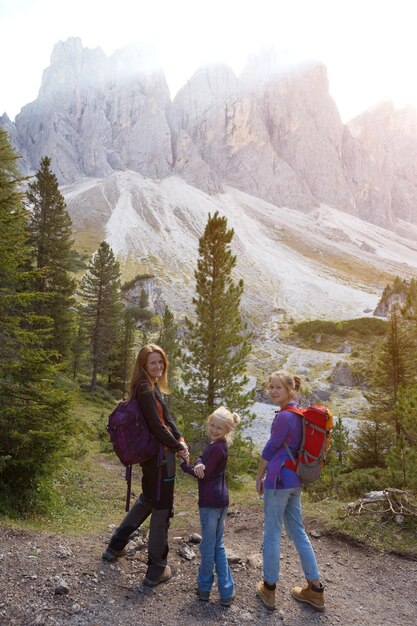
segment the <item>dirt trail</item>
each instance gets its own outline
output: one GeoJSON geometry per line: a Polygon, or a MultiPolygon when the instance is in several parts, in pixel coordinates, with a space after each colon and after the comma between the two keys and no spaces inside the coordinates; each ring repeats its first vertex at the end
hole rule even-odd
{"type": "MultiPolygon", "coordinates": [[[[144,589],[141,584],[146,568],[146,549],[142,548],[111,564],[101,562],[100,555],[111,531],[95,536],[61,537],[0,527],[0,625],[9,626],[57,625],[62,626],[125,626],[129,624],[193,625],[206,624],[283,624],[287,626],[306,626],[318,624],[349,626],[412,626],[417,620],[417,563],[392,555],[382,555],[370,550],[350,545],[321,531],[321,536],[312,539],[326,588],[326,610],[322,615],[290,598],[291,586],[302,581],[299,563],[294,550],[284,536],[281,563],[281,580],[277,593],[279,610],[272,612],[263,607],[253,591],[261,575],[260,547],[261,543],[262,512],[260,507],[238,507],[231,505],[226,527],[225,544],[237,562],[232,564],[237,592],[234,604],[230,608],[220,607],[217,590],[213,590],[209,604],[202,603],[195,597],[195,584],[199,555],[195,546],[196,558],[190,562],[179,556],[178,550],[191,533],[198,530],[194,497],[185,495],[176,501],[177,512],[170,533],[171,550],[169,560],[174,572],[172,580],[152,590],[144,589]],[[62,578],[68,586],[68,593],[61,595],[55,594],[58,578],[62,578]]],[[[307,525],[309,532],[318,528],[314,522],[307,525]]]]}

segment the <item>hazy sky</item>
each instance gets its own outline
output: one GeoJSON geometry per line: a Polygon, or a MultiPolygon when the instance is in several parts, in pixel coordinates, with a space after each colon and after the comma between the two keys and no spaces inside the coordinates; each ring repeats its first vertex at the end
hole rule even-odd
{"type": "Polygon", "coordinates": [[[0,0],[0,48],[1,70],[0,114],[6,111],[13,120],[23,105],[35,99],[40,85],[43,69],[47,67],[54,43],[72,36],[80,36],[84,46],[90,48],[101,47],[107,55],[130,43],[150,43],[155,47],[165,72],[172,96],[201,64],[213,61],[225,61],[239,74],[249,54],[271,46],[276,47],[285,58],[322,60],[328,68],[330,90],[345,121],[382,100],[390,98],[397,107],[409,103],[417,106],[417,0],[113,0],[0,0]]]}

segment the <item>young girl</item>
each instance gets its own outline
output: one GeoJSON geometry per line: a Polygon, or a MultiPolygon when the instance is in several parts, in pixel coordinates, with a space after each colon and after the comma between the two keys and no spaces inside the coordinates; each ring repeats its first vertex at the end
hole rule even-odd
{"type": "Polygon", "coordinates": [[[300,387],[300,378],[283,371],[276,371],[269,377],[268,390],[272,402],[280,407],[272,424],[270,437],[263,450],[257,474],[256,487],[258,494],[264,496],[263,580],[257,584],[257,593],[266,607],[275,610],[275,592],[276,584],[279,579],[280,549],[282,526],[284,522],[288,537],[292,540],[298,552],[307,582],[305,587],[293,587],[292,594],[295,599],[309,604],[319,611],[324,610],[324,588],[319,579],[319,573],[315,554],[303,525],[301,509],[301,482],[295,471],[282,465],[290,457],[284,445],[285,441],[292,453],[296,455],[301,442],[302,432],[301,420],[298,415],[284,408],[289,405],[297,405],[294,399],[300,387]]]}
{"type": "Polygon", "coordinates": [[[227,440],[234,428],[240,421],[240,417],[222,406],[215,410],[208,418],[208,433],[211,440],[195,463],[194,467],[189,465],[185,462],[181,463],[181,468],[187,473],[198,478],[199,498],[198,502],[202,534],[202,541],[200,545],[201,561],[198,577],[198,595],[200,600],[208,602],[214,579],[214,566],[216,570],[221,604],[229,607],[235,595],[235,589],[232,574],[227,559],[223,541],[225,521],[229,500],[229,496],[225,478],[225,472],[228,455],[228,447],[227,440]]]}

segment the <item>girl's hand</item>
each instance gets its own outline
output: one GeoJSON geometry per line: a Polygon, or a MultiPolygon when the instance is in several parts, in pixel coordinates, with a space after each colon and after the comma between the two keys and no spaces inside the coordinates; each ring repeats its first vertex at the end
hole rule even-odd
{"type": "Polygon", "coordinates": [[[262,496],[264,492],[264,479],[256,479],[255,485],[257,492],[259,496],[262,496]]]}
{"type": "Polygon", "coordinates": [[[204,477],[205,471],[205,465],[201,463],[200,463],[194,466],[194,472],[197,477],[201,479],[205,478],[204,477]]]}

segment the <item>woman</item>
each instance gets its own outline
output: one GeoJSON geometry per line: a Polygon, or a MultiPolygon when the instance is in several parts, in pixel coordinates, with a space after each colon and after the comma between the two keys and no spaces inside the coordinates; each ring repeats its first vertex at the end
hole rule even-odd
{"type": "Polygon", "coordinates": [[[268,392],[273,403],[280,406],[281,410],[277,412],[271,427],[271,435],[263,450],[257,474],[256,485],[257,492],[264,500],[263,580],[257,584],[257,594],[268,609],[275,609],[275,594],[276,584],[279,579],[280,547],[283,521],[288,537],[292,540],[298,552],[307,582],[305,588],[297,587],[292,588],[292,594],[295,599],[309,604],[319,611],[324,611],[324,588],[320,581],[318,568],[315,554],[303,525],[301,507],[301,498],[302,484],[296,472],[284,465],[285,461],[291,459],[283,443],[286,442],[293,455],[297,454],[301,442],[302,430],[301,420],[297,414],[284,408],[289,405],[298,406],[294,399],[300,387],[300,378],[283,371],[277,371],[270,376],[268,384],[268,392]]]}
{"type": "Polygon", "coordinates": [[[167,580],[172,577],[171,568],[167,565],[169,520],[173,515],[173,501],[176,463],[176,453],[188,462],[188,449],[170,414],[161,392],[167,393],[168,359],[162,348],[154,344],[146,344],[139,352],[133,370],[129,386],[129,394],[136,394],[140,408],[152,434],[164,447],[164,460],[159,464],[157,455],[141,465],[142,471],[142,492],[113,535],[107,548],[101,557],[105,560],[112,561],[123,553],[131,534],[151,515],[148,546],[148,567],[144,582],[146,586],[152,587],[167,580]]]}

